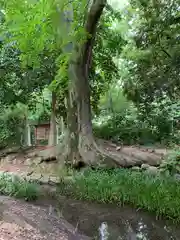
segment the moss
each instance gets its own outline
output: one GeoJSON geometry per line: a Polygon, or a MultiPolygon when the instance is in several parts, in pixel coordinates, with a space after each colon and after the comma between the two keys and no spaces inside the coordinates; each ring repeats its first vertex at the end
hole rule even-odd
{"type": "Polygon", "coordinates": [[[135,207],[145,209],[154,212],[159,216],[163,216],[180,221],[180,184],[170,177],[165,178],[161,176],[151,176],[144,173],[134,172],[128,170],[122,169],[124,170],[117,169],[119,170],[110,170],[108,171],[104,170],[94,171],[90,170],[84,173],[84,175],[76,175],[75,180],[68,183],[62,182],[59,189],[59,193],[79,199],[94,201],[102,203],[132,204],[135,207]]]}

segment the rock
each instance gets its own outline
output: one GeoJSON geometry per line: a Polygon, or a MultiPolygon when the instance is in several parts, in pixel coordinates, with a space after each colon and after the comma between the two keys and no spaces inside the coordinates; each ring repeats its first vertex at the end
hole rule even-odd
{"type": "Polygon", "coordinates": [[[33,163],[31,158],[27,158],[25,161],[25,165],[29,165],[28,166],[32,165],[32,163],[33,163]]]}
{"type": "Polygon", "coordinates": [[[120,151],[121,150],[121,146],[117,146],[119,147],[116,147],[116,151],[120,151]]]}
{"type": "Polygon", "coordinates": [[[136,166],[135,166],[131,168],[133,171],[140,171],[142,169],[140,167],[136,166]]]}
{"type": "Polygon", "coordinates": [[[30,176],[30,181],[33,182],[39,182],[42,177],[42,174],[34,174],[30,176]]]}
{"type": "Polygon", "coordinates": [[[17,164],[18,162],[18,161],[15,157],[12,162],[13,164],[17,164]]]}
{"type": "Polygon", "coordinates": [[[49,184],[50,178],[49,176],[42,176],[40,180],[39,178],[39,183],[44,184],[49,184]]]}
{"type": "Polygon", "coordinates": [[[148,152],[153,153],[155,153],[155,149],[149,149],[148,152]]]}
{"type": "Polygon", "coordinates": [[[146,171],[147,173],[153,175],[157,175],[159,171],[158,172],[158,168],[153,166],[149,166],[149,167],[146,171]]]}
{"type": "Polygon", "coordinates": [[[148,164],[142,164],[141,167],[141,169],[146,170],[151,166],[148,164]]]}
{"type": "Polygon", "coordinates": [[[38,152],[32,152],[28,154],[29,159],[30,158],[33,158],[38,156],[37,153],[38,152]]]}
{"type": "Polygon", "coordinates": [[[35,165],[40,165],[38,164],[42,163],[42,159],[43,161],[42,157],[37,157],[33,159],[32,160],[35,165]]]}
{"type": "Polygon", "coordinates": [[[3,161],[8,163],[12,163],[13,159],[14,161],[15,156],[13,155],[10,155],[6,156],[3,160],[3,161]]]}
{"type": "Polygon", "coordinates": [[[49,184],[54,184],[52,185],[60,183],[60,181],[59,177],[50,177],[49,182],[49,184]]]}

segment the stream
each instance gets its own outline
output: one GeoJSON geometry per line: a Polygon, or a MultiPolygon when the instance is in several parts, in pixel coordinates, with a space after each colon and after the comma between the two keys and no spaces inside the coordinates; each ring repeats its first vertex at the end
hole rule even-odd
{"type": "Polygon", "coordinates": [[[41,201],[40,205],[47,205],[50,207],[56,207],[58,214],[62,216],[78,230],[81,234],[85,234],[93,239],[102,240],[171,240],[180,240],[180,226],[173,224],[172,222],[156,218],[155,215],[148,213],[144,211],[138,210],[128,207],[121,207],[116,205],[110,204],[99,204],[69,199],[65,197],[60,197],[58,200],[58,209],[57,206],[57,200],[52,200],[48,202],[46,200],[41,201]]]}

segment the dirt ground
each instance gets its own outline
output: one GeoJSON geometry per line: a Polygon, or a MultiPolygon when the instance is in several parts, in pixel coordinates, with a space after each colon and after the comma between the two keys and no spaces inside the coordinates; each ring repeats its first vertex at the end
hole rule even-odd
{"type": "Polygon", "coordinates": [[[6,156],[0,157],[0,171],[2,172],[6,172],[17,173],[17,175],[23,174],[24,173],[28,173],[32,172],[44,175],[45,174],[47,174],[53,176],[57,176],[59,173],[60,167],[61,167],[59,163],[56,162],[58,161],[44,162],[40,163],[39,157],[35,157],[36,153],[43,152],[43,150],[48,150],[44,147],[35,147],[37,148],[33,148],[26,150],[28,151],[19,151],[7,154],[6,156]]]}
{"type": "Polygon", "coordinates": [[[65,221],[63,217],[59,217],[52,208],[46,209],[48,208],[36,206],[25,202],[12,199],[8,197],[0,196],[0,240],[61,240],[87,240],[91,238],[89,238],[78,234],[72,225],[65,221]]]}
{"type": "MultiPolygon", "coordinates": [[[[53,152],[52,148],[44,147],[38,147],[34,148],[30,148],[24,151],[20,151],[12,153],[6,154],[6,156],[0,157],[0,171],[5,171],[20,174],[26,172],[26,173],[33,172],[37,174],[47,175],[57,177],[60,173],[62,168],[62,164],[58,161],[41,161],[42,157],[46,154],[50,154],[53,152]]],[[[123,156],[133,162],[136,162],[136,158],[137,159],[150,165],[156,165],[160,163],[162,159],[166,156],[169,150],[162,148],[157,148],[137,146],[119,146],[108,141],[102,140],[98,140],[98,142],[103,148],[117,156],[123,156]]],[[[1,156],[1,151],[0,154],[1,156]]]]}

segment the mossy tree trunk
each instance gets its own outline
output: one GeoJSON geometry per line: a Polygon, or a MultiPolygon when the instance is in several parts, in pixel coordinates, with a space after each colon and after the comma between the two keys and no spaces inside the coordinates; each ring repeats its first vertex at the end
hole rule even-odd
{"type": "Polygon", "coordinates": [[[69,65],[70,77],[70,83],[71,81],[69,92],[68,122],[69,134],[69,143],[68,160],[70,160],[73,165],[80,161],[86,164],[90,165],[99,162],[99,158],[104,158],[103,152],[98,149],[93,136],[92,123],[91,114],[90,95],[89,72],[91,67],[92,53],[93,44],[95,39],[96,31],[98,23],[104,8],[107,2],[104,0],[95,0],[91,5],[90,9],[87,15],[86,22],[84,26],[85,30],[90,37],[81,45],[77,43],[74,44],[73,49],[73,60],[72,58],[69,65]]]}

